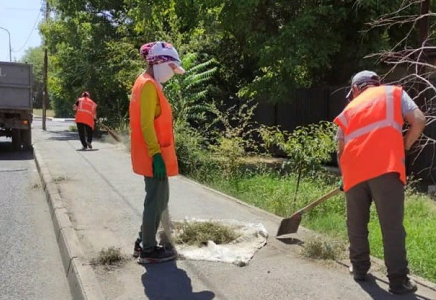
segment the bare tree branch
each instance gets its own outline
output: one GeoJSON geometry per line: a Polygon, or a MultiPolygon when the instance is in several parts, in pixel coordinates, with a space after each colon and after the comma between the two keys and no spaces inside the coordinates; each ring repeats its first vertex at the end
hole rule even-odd
{"type": "MultiPolygon", "coordinates": [[[[407,33],[389,49],[367,55],[366,58],[375,59],[377,63],[381,63],[389,68],[382,77],[385,82],[389,84],[395,84],[403,86],[413,98],[420,106],[426,116],[426,126],[429,128],[436,126],[436,66],[432,61],[428,61],[429,57],[436,57],[436,46],[430,44],[436,39],[436,13],[430,12],[421,12],[427,8],[421,6],[427,0],[404,0],[396,11],[382,15],[378,18],[368,23],[368,28],[365,32],[375,29],[383,29],[387,30],[400,27],[407,30],[407,33]],[[422,23],[422,20],[428,20],[430,24],[422,23]],[[419,33],[419,44],[415,45],[419,33]],[[387,78],[394,78],[391,82],[387,82],[387,78]],[[417,12],[415,15],[413,11],[417,12]]],[[[421,174],[428,174],[433,181],[432,172],[436,171],[436,132],[431,130],[426,130],[426,132],[421,136],[412,150],[413,156],[412,164],[415,164],[420,157],[428,158],[429,162],[416,173],[421,174]]],[[[358,0],[355,5],[358,7],[364,5],[364,0],[358,0]]],[[[408,130],[407,124],[404,131],[408,130]]]]}

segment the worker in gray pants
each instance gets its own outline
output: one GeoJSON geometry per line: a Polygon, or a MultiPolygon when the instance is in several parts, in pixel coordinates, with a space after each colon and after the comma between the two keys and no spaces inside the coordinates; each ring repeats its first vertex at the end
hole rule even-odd
{"type": "Polygon", "coordinates": [[[405,278],[409,273],[406,255],[405,241],[406,233],[403,225],[404,207],[404,187],[399,178],[399,173],[388,173],[358,184],[346,192],[347,210],[347,225],[350,244],[350,258],[353,266],[356,279],[363,279],[370,267],[370,248],[368,240],[368,231],[367,227],[370,217],[370,204],[374,201],[383,237],[384,255],[390,282],[396,278],[405,278]]]}
{"type": "Polygon", "coordinates": [[[405,150],[409,150],[421,134],[425,126],[425,116],[405,91],[399,86],[381,85],[379,76],[371,71],[363,71],[356,74],[352,79],[352,86],[348,96],[350,101],[344,110],[333,121],[339,126],[336,138],[338,142],[338,160],[342,175],[343,184],[341,188],[345,191],[347,207],[347,226],[350,245],[350,258],[354,279],[358,281],[365,280],[366,275],[370,268],[370,250],[368,238],[368,225],[370,217],[370,204],[374,201],[379,219],[383,239],[384,255],[389,281],[389,291],[395,294],[403,294],[416,291],[418,286],[408,277],[409,271],[405,244],[406,232],[403,225],[404,211],[404,186],[406,182],[405,159],[405,150]],[[404,119],[410,124],[410,128],[403,138],[402,131],[404,119]]]}
{"type": "Polygon", "coordinates": [[[168,178],[161,180],[155,179],[151,177],[144,177],[146,195],[144,202],[144,207],[142,224],[135,244],[133,256],[138,258],[142,249],[141,244],[149,246],[148,248],[144,248],[144,251],[152,251],[157,245],[156,237],[154,233],[156,233],[158,229],[165,210],[167,209],[169,200],[169,187],[168,178]],[[143,230],[143,226],[149,229],[150,230],[143,230]]]}

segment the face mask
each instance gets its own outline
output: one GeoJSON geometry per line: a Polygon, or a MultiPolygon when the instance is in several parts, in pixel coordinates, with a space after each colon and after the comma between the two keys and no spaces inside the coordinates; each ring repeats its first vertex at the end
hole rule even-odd
{"type": "Polygon", "coordinates": [[[163,64],[154,65],[153,68],[154,76],[155,80],[161,83],[164,83],[171,79],[174,75],[174,71],[172,69],[169,65],[169,63],[161,63],[163,64]]]}

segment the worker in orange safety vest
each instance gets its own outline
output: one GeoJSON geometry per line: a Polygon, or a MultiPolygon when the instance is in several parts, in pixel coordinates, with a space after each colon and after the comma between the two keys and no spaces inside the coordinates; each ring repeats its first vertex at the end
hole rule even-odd
{"type": "Polygon", "coordinates": [[[425,125],[425,116],[406,92],[399,86],[382,85],[379,76],[373,71],[361,71],[352,78],[351,89],[349,95],[352,99],[343,111],[333,120],[339,126],[336,138],[338,142],[338,160],[342,175],[342,187],[345,192],[347,209],[347,226],[349,241],[349,254],[351,262],[350,270],[353,274],[355,280],[362,281],[366,279],[366,275],[370,268],[370,251],[368,239],[368,224],[370,217],[370,204],[374,201],[379,219],[383,238],[384,256],[389,282],[389,292],[397,294],[403,294],[416,291],[418,286],[408,277],[409,273],[405,242],[406,233],[403,225],[404,209],[404,186],[406,182],[405,155],[405,150],[409,150],[423,132],[425,125]],[[404,138],[402,131],[404,119],[411,125],[404,138]]]}
{"type": "Polygon", "coordinates": [[[75,122],[76,122],[80,140],[82,145],[82,150],[92,149],[93,132],[97,115],[96,113],[97,105],[90,97],[89,92],[83,92],[80,98],[73,104],[73,108],[76,112],[75,118],[75,122]]]}
{"type": "Polygon", "coordinates": [[[169,197],[169,187],[168,176],[178,175],[178,166],[174,143],[172,109],[162,90],[162,84],[171,79],[174,74],[182,74],[186,71],[180,66],[181,61],[175,48],[167,42],[151,42],[143,45],[140,49],[140,54],[147,63],[147,70],[137,78],[133,87],[129,110],[131,134],[131,160],[134,173],[144,176],[146,194],[144,202],[143,220],[139,236],[134,245],[134,256],[138,258],[138,263],[157,263],[171,260],[175,258],[174,252],[157,245],[156,235],[162,214],[168,205],[169,197]]]}

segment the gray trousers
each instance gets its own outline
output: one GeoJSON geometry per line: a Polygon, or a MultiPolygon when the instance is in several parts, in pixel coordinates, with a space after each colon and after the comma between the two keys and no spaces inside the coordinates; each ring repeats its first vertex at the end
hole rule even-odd
{"type": "Polygon", "coordinates": [[[161,220],[162,212],[167,208],[169,199],[169,186],[168,177],[163,180],[158,180],[151,177],[144,177],[146,194],[144,202],[143,219],[141,229],[139,236],[142,241],[142,247],[144,252],[149,252],[154,250],[157,244],[156,235],[161,220]]]}
{"type": "Polygon", "coordinates": [[[370,217],[370,204],[374,201],[379,219],[383,240],[385,265],[386,265],[389,279],[392,280],[403,278],[409,273],[406,255],[405,241],[406,233],[403,225],[404,211],[404,187],[399,178],[399,173],[388,173],[356,185],[346,192],[347,210],[347,221],[348,235],[350,244],[349,253],[351,262],[355,271],[361,273],[366,273],[370,267],[370,250],[368,238],[368,224],[370,217]]]}

